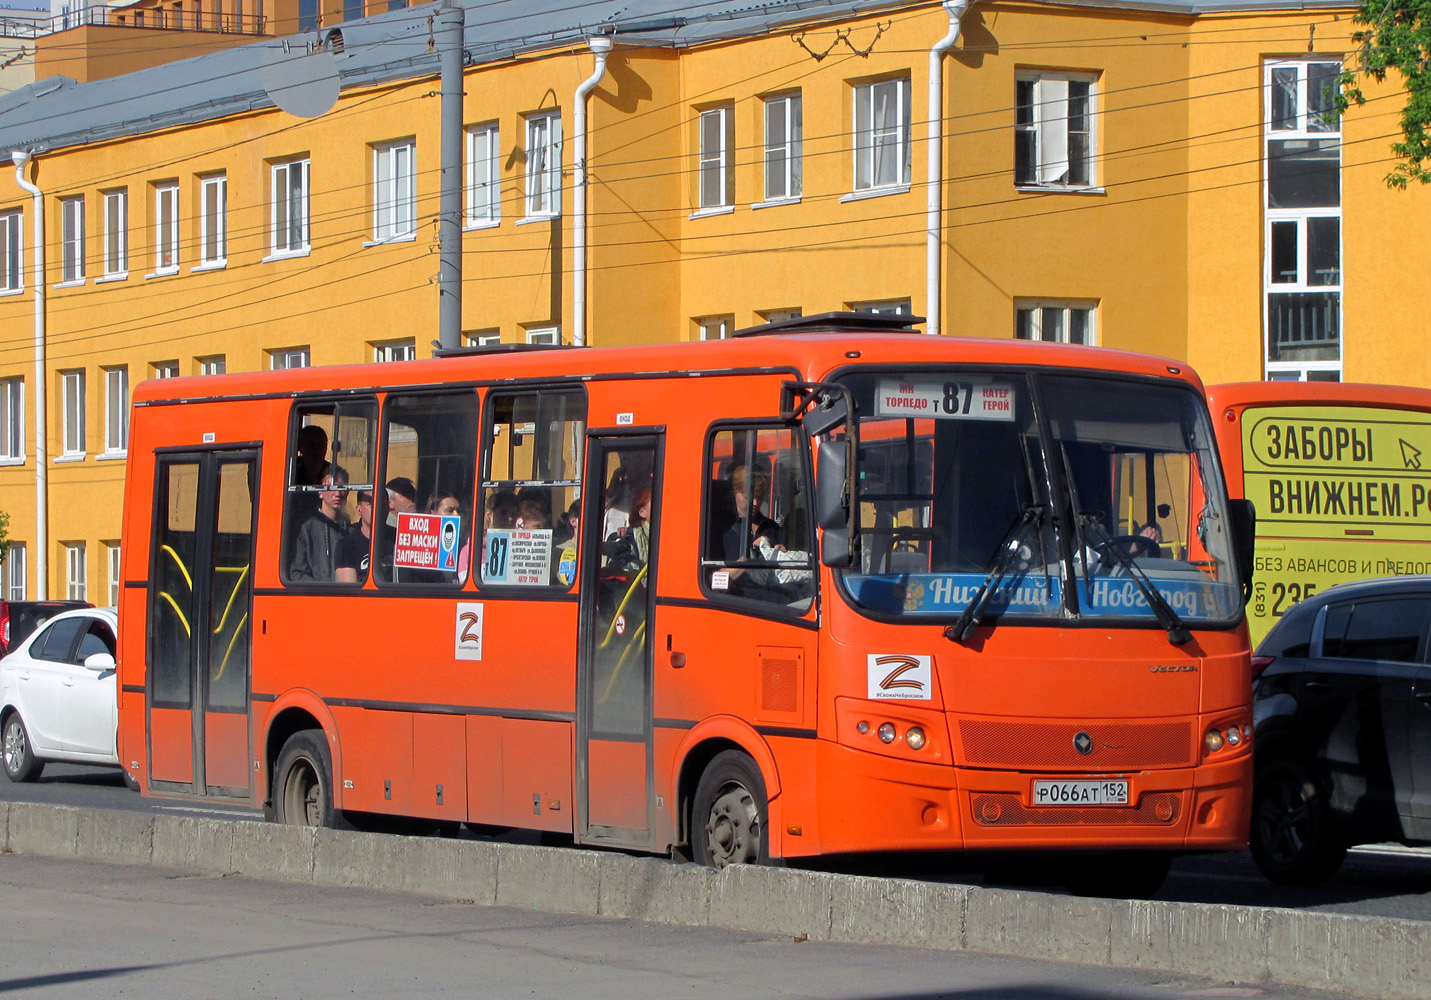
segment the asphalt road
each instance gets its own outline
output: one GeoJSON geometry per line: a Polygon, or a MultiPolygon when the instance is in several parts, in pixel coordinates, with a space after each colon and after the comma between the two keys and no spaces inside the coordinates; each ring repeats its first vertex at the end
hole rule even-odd
{"type": "MultiPolygon", "coordinates": [[[[1431,851],[1386,845],[1360,848],[1350,852],[1342,869],[1332,881],[1316,889],[1287,889],[1270,884],[1260,875],[1247,854],[1209,855],[1179,859],[1158,898],[1171,901],[1242,904],[1431,921],[1431,851]]],[[[126,789],[117,770],[50,763],[37,783],[19,785],[0,779],[0,800],[29,801],[85,807],[145,811],[241,820],[261,820],[258,810],[188,801],[144,798],[126,789]]],[[[826,870],[934,880],[954,883],[1030,887],[1062,892],[1057,862],[1030,865],[1027,858],[974,855],[895,855],[823,858],[808,866],[826,870]]],[[[507,838],[535,844],[537,835],[517,833],[507,838]]]]}
{"type": "Polygon", "coordinates": [[[559,915],[394,893],[182,872],[146,866],[121,866],[11,854],[0,856],[0,892],[6,915],[0,926],[0,993],[57,1000],[134,996],[152,1000],[375,997],[560,998],[631,1000],[714,997],[875,1000],[1168,1000],[1190,997],[1265,997],[1271,1000],[1329,1000],[1334,994],[955,952],[812,943],[794,938],[559,915]]]}

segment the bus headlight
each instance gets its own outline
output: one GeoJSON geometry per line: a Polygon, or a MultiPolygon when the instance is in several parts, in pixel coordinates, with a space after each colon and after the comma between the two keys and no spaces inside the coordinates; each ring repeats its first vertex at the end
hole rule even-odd
{"type": "Polygon", "coordinates": [[[1211,729],[1205,735],[1204,740],[1205,746],[1208,752],[1215,752],[1221,749],[1224,745],[1225,739],[1222,733],[1216,729],[1211,729]]]}
{"type": "Polygon", "coordinates": [[[895,726],[891,723],[887,722],[880,725],[877,731],[877,735],[882,742],[888,744],[892,743],[896,737],[896,731],[895,726]]]}
{"type": "Polygon", "coordinates": [[[923,748],[926,742],[926,736],[923,730],[918,727],[910,727],[905,734],[905,741],[910,748],[917,751],[923,748]]]}

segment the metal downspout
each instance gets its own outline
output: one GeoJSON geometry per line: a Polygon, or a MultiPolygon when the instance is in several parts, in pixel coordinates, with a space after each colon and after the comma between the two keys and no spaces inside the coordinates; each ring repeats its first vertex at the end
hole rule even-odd
{"type": "Polygon", "coordinates": [[[48,486],[46,359],[46,280],[44,195],[41,189],[27,179],[26,172],[32,158],[31,151],[14,151],[12,155],[18,185],[32,196],[34,243],[32,280],[34,291],[34,425],[36,501],[36,524],[35,561],[37,600],[49,599],[48,574],[48,486]]]}
{"type": "Polygon", "coordinates": [[[587,41],[596,61],[594,71],[575,91],[573,140],[574,164],[573,275],[573,345],[586,346],[587,246],[587,118],[586,104],[589,94],[605,76],[607,57],[613,46],[613,39],[608,35],[594,35],[587,41]]]}
{"type": "Polygon", "coordinates": [[[926,334],[939,335],[942,315],[941,292],[941,200],[943,181],[942,157],[943,143],[943,85],[942,58],[957,42],[961,31],[960,21],[972,0],[944,0],[943,6],[949,20],[949,31],[929,52],[928,112],[929,121],[927,185],[926,240],[926,334]]]}

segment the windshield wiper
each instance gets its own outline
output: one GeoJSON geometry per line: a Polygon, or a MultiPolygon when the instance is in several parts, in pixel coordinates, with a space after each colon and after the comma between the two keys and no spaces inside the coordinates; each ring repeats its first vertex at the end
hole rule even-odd
{"type": "MultiPolygon", "coordinates": [[[[1158,622],[1167,632],[1170,643],[1180,646],[1191,641],[1192,636],[1176,612],[1152,583],[1130,554],[1119,544],[1113,541],[1104,528],[1100,517],[1095,512],[1080,512],[1078,516],[1080,527],[1088,529],[1091,536],[1095,531],[1102,536],[1103,541],[1094,546],[1097,551],[1105,551],[1127,571],[1147,600],[1158,622]]],[[[1091,587],[1092,582],[1086,571],[1085,561],[1085,587],[1091,587]]]]}
{"type": "Polygon", "coordinates": [[[1044,505],[1031,503],[1025,506],[1020,517],[1010,529],[996,556],[990,571],[955,623],[944,630],[943,635],[952,641],[964,643],[981,621],[985,605],[989,596],[1006,575],[1027,539],[1031,527],[1036,531],[1041,528],[1046,509],[1044,505]]]}

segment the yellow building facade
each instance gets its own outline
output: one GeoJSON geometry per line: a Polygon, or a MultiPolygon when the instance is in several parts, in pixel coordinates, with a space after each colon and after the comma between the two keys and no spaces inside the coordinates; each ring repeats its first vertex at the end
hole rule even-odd
{"type": "MultiPolygon", "coordinates": [[[[555,1],[501,17],[486,4],[466,11],[462,330],[469,341],[641,344],[719,336],[772,319],[851,308],[930,315],[942,335],[1060,339],[1186,359],[1209,382],[1291,376],[1431,385],[1421,336],[1428,296],[1403,278],[1404,238],[1426,225],[1426,195],[1386,189],[1400,96],[1391,82],[1338,125],[1320,115],[1323,75],[1349,57],[1351,7],[1257,3],[1205,13],[1175,4],[892,3],[884,7],[769,5],[758,18],[734,3],[697,6],[684,18],[640,19],[641,2],[606,27],[615,43],[588,101],[587,292],[583,317],[573,315],[574,93],[597,68],[585,24],[555,1]],[[934,282],[928,245],[931,49],[952,33],[959,31],[933,78],[942,103],[934,282]]],[[[300,119],[274,108],[261,89],[263,52],[236,49],[0,106],[0,143],[30,160],[0,179],[0,504],[17,547],[3,571],[4,596],[114,598],[130,388],[143,378],[428,356],[436,339],[440,108],[429,4],[342,24],[343,37],[303,34],[344,80],[338,102],[324,114],[300,119]],[[44,490],[37,489],[36,341],[42,341],[44,490]],[[36,203],[44,210],[43,277],[34,229],[36,203]],[[40,504],[48,511],[48,538],[38,542],[40,504]]]]}

